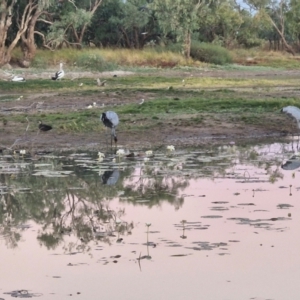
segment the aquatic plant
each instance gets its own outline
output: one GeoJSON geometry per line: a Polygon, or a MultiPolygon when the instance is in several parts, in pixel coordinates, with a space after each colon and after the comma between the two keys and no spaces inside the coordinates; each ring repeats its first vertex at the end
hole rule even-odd
{"type": "Polygon", "coordinates": [[[145,152],[146,156],[148,157],[153,155],[153,151],[151,150],[149,150],[145,152]]]}
{"type": "Polygon", "coordinates": [[[125,154],[125,153],[124,149],[119,149],[116,153],[117,156],[120,157],[124,156],[125,154]]]}
{"type": "Polygon", "coordinates": [[[104,160],[105,154],[101,152],[98,152],[98,161],[101,162],[104,160]]]}
{"type": "Polygon", "coordinates": [[[151,223],[146,223],[147,229],[147,244],[148,246],[149,240],[148,241],[149,234],[149,228],[151,225],[151,223]]]}
{"type": "Polygon", "coordinates": [[[169,145],[168,144],[167,149],[169,152],[174,152],[175,151],[175,147],[173,145],[169,145]]]}

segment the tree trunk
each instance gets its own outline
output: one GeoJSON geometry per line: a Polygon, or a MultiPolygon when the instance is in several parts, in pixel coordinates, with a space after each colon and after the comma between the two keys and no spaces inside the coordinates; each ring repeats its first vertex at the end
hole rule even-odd
{"type": "Polygon", "coordinates": [[[15,0],[13,0],[9,6],[8,1],[1,1],[0,6],[0,67],[10,62],[11,57],[11,53],[13,49],[12,47],[7,48],[5,44],[8,30],[12,23],[12,9],[15,3],[15,0]]]}
{"type": "Polygon", "coordinates": [[[191,34],[190,30],[187,30],[187,31],[184,42],[184,54],[187,59],[191,58],[190,57],[191,43],[191,34]]]}
{"type": "Polygon", "coordinates": [[[134,45],[135,43],[135,48],[138,49],[140,49],[140,45],[139,38],[138,29],[139,28],[135,27],[133,29],[134,31],[135,41],[134,45]]]}
{"type": "Polygon", "coordinates": [[[37,4],[35,4],[33,0],[28,0],[28,2],[19,21],[18,26],[19,29],[10,45],[6,48],[5,43],[6,39],[8,30],[11,24],[12,12],[13,6],[17,0],[12,0],[8,6],[7,3],[9,1],[2,1],[0,4],[0,66],[2,66],[10,61],[12,52],[23,35],[27,30],[32,16],[32,12],[37,8],[37,4]]]}
{"type": "Polygon", "coordinates": [[[23,55],[22,59],[19,61],[22,67],[28,68],[30,65],[35,56],[36,52],[36,46],[34,38],[36,24],[38,17],[43,13],[37,10],[33,16],[30,21],[26,32],[23,33],[21,37],[21,48],[23,55]]]}
{"type": "Polygon", "coordinates": [[[276,30],[280,37],[282,41],[282,44],[286,50],[294,56],[295,56],[295,52],[294,50],[287,42],[284,35],[284,29],[280,30],[276,24],[271,18],[270,16],[270,20],[272,24],[276,30]]]}

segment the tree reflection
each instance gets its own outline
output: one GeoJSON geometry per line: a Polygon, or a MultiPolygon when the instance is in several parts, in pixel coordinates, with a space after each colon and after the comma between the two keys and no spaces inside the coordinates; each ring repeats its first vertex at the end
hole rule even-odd
{"type": "Polygon", "coordinates": [[[89,251],[91,242],[112,244],[122,242],[125,236],[132,233],[134,226],[133,220],[126,220],[126,212],[124,208],[116,209],[112,207],[112,200],[118,200],[122,203],[130,202],[135,205],[143,205],[150,208],[166,202],[178,209],[184,204],[184,197],[181,193],[189,184],[191,178],[207,177],[213,179],[217,177],[228,178],[241,178],[246,181],[253,178],[251,167],[260,168],[272,183],[283,177],[280,167],[285,156],[289,154],[286,148],[282,147],[280,153],[269,155],[267,146],[262,150],[256,146],[239,147],[233,146],[228,146],[196,152],[188,152],[168,157],[158,155],[145,162],[140,159],[124,161],[117,164],[112,163],[111,157],[101,162],[91,155],[79,156],[63,155],[59,157],[42,156],[38,157],[18,157],[7,155],[2,155],[0,163],[0,235],[8,247],[16,248],[24,232],[34,223],[38,224],[40,229],[37,233],[39,243],[49,249],[54,249],[61,245],[68,252],[81,251],[89,251]]]}

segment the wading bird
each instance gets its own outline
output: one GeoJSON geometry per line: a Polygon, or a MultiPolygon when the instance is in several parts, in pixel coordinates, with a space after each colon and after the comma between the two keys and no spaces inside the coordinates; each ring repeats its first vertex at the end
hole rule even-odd
{"type": "Polygon", "coordinates": [[[65,74],[65,73],[63,69],[63,63],[60,63],[60,70],[55,73],[55,75],[50,78],[53,80],[59,80],[63,78],[65,74]]]}
{"type": "Polygon", "coordinates": [[[103,123],[107,128],[111,128],[111,147],[112,145],[112,140],[113,138],[116,144],[117,142],[116,128],[119,123],[119,119],[117,114],[113,111],[108,111],[104,113],[102,113],[100,118],[103,123]]]}
{"type": "Polygon", "coordinates": [[[48,131],[52,129],[52,126],[50,125],[43,124],[40,120],[39,122],[39,126],[38,127],[40,131],[45,131],[43,132],[48,131]]]}
{"type": "MultiPolygon", "coordinates": [[[[296,120],[298,128],[300,131],[300,109],[298,107],[292,106],[286,106],[281,109],[281,112],[285,113],[290,116],[294,118],[296,120]]],[[[299,142],[299,132],[298,133],[298,144],[299,142]]]]}

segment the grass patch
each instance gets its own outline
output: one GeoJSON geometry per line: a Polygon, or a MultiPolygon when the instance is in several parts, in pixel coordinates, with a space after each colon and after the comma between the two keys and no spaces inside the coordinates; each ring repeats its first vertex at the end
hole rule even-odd
{"type": "MultiPolygon", "coordinates": [[[[162,52],[151,49],[138,50],[132,49],[87,49],[81,50],[68,48],[55,51],[38,50],[32,64],[33,67],[40,68],[46,68],[50,66],[57,66],[61,61],[70,66],[75,65],[93,70],[103,71],[104,70],[110,70],[117,67],[115,66],[140,67],[169,68],[177,66],[200,66],[201,64],[191,59],[187,60],[182,54],[166,50],[162,52]]],[[[15,49],[13,55],[18,56],[21,50],[15,49]]]]}

